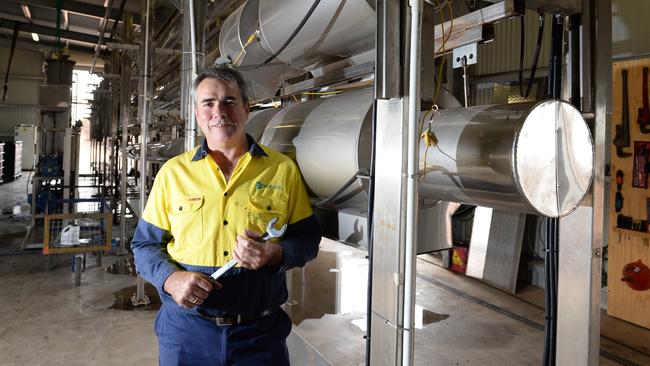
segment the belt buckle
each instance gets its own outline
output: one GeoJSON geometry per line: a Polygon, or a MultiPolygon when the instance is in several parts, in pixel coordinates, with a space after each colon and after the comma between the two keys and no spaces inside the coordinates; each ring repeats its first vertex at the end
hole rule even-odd
{"type": "Polygon", "coordinates": [[[220,317],[218,316],[214,318],[216,326],[227,326],[234,325],[242,323],[241,313],[240,315],[239,313],[236,317],[232,316],[228,316],[220,317]]]}

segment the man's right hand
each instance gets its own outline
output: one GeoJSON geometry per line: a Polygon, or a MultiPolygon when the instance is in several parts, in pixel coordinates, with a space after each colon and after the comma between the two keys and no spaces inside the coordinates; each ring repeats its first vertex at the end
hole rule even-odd
{"type": "Polygon", "coordinates": [[[202,273],[185,271],[176,271],[169,276],[164,283],[163,287],[166,292],[171,295],[175,302],[182,307],[189,308],[202,304],[214,288],[220,289],[221,285],[213,280],[207,275],[202,273]]]}

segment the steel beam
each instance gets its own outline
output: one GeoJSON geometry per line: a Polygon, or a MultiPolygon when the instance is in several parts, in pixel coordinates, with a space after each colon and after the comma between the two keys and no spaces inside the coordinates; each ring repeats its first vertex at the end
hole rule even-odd
{"type": "MultiPolygon", "coordinates": [[[[56,37],[57,33],[56,28],[52,28],[40,25],[12,20],[4,19],[0,21],[0,28],[13,29],[16,23],[20,23],[20,30],[26,32],[31,32],[56,37]]],[[[97,44],[99,41],[99,37],[92,35],[61,29],[60,32],[60,38],[64,39],[97,44]]]]}
{"type": "MultiPolygon", "coordinates": [[[[73,13],[100,18],[104,16],[106,9],[105,7],[72,0],[61,0],[61,10],[73,13]]],[[[57,10],[57,0],[9,0],[9,1],[20,4],[47,8],[57,10]]],[[[108,19],[115,20],[119,19],[119,9],[111,9],[108,19]]],[[[140,16],[136,14],[133,14],[133,20],[135,24],[140,24],[140,16]]]]}
{"type": "Polygon", "coordinates": [[[434,31],[434,48],[437,53],[446,53],[451,51],[455,48],[476,42],[485,41],[491,38],[492,34],[484,34],[484,26],[522,14],[525,11],[523,1],[519,0],[506,0],[489,6],[435,26],[434,31]]]}

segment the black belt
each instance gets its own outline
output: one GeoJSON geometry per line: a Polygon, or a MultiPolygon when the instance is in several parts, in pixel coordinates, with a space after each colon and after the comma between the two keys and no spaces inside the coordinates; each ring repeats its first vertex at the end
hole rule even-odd
{"type": "Polygon", "coordinates": [[[271,308],[263,311],[260,313],[251,315],[241,314],[224,314],[217,316],[212,316],[204,314],[200,312],[198,313],[201,317],[214,323],[218,326],[223,326],[236,325],[251,322],[272,314],[275,308],[271,308]]]}

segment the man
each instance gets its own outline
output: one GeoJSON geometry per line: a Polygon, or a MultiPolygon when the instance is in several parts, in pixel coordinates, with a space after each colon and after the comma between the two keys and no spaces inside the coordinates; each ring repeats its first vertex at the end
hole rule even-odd
{"type": "Polygon", "coordinates": [[[281,154],[256,143],[245,131],[249,110],[245,81],[237,71],[226,67],[219,67],[204,71],[195,79],[193,91],[197,121],[206,138],[202,145],[167,162],[158,172],[132,242],[138,274],[157,287],[163,303],[155,322],[161,365],[289,365],[285,340],[291,329],[290,319],[280,307],[287,299],[285,271],[315,258],[321,237],[319,226],[312,213],[300,173],[293,161],[281,154]],[[263,241],[259,238],[272,218],[278,218],[275,228],[288,224],[284,238],[263,241]],[[215,282],[208,276],[233,258],[237,260],[238,266],[228,271],[215,282]]]}

